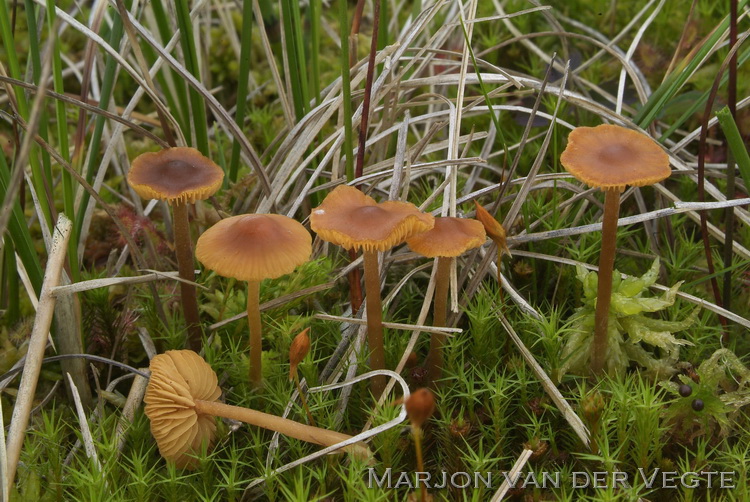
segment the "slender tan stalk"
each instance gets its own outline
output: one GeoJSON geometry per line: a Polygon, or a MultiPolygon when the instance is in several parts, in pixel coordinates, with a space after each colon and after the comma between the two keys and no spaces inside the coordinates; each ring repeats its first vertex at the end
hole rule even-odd
{"type": "Polygon", "coordinates": [[[603,370],[607,352],[609,311],[611,302],[612,282],[616,244],[616,236],[620,202],[620,189],[615,189],[604,190],[605,200],[602,231],[602,244],[599,265],[597,300],[595,314],[595,329],[591,357],[591,370],[594,375],[600,375],[603,370]]]}
{"type": "Polygon", "coordinates": [[[249,329],[249,377],[251,385],[255,388],[261,387],[263,383],[262,370],[262,329],[259,305],[259,298],[260,282],[254,281],[248,282],[247,303],[247,309],[249,329]]]}
{"type": "MultiPolygon", "coordinates": [[[[444,327],[447,321],[447,308],[450,274],[450,268],[454,258],[448,257],[436,257],[437,267],[435,289],[433,303],[434,314],[433,317],[433,326],[444,327]]],[[[445,342],[446,335],[442,333],[433,332],[430,341],[430,349],[426,361],[426,365],[430,381],[434,383],[442,377],[443,357],[443,346],[445,342]]]]}
{"type": "MultiPolygon", "coordinates": [[[[422,431],[421,427],[417,426],[413,426],[412,428],[414,439],[416,455],[417,467],[418,472],[425,472],[421,445],[422,431]]],[[[426,490],[425,483],[420,483],[420,494],[421,502],[426,502],[426,490]]]]}
{"type": "Polygon", "coordinates": [[[501,262],[504,251],[498,244],[497,246],[497,259],[496,263],[497,267],[497,274],[498,294],[501,310],[505,313],[504,292],[502,287],[501,270],[501,262]]]}
{"type": "MultiPolygon", "coordinates": [[[[194,265],[192,244],[190,236],[188,216],[188,203],[173,203],[175,249],[179,274],[182,279],[194,282],[194,265]]],[[[180,281],[181,299],[188,332],[188,348],[195,351],[200,351],[202,343],[202,331],[199,319],[199,313],[195,286],[180,281]]]]}
{"type": "Polygon", "coordinates": [[[254,410],[212,401],[195,400],[195,411],[199,414],[204,414],[236,420],[277,432],[286,436],[326,447],[331,446],[351,438],[349,435],[300,423],[284,418],[254,410]]]}
{"type": "MultiPolygon", "coordinates": [[[[368,342],[370,353],[370,366],[372,370],[378,370],[385,369],[382,315],[382,305],[380,295],[380,277],[377,251],[363,251],[366,299],[366,308],[368,332],[368,342]]],[[[384,375],[377,375],[371,381],[371,389],[373,396],[377,399],[381,396],[386,384],[386,379],[384,375]]]]}
{"type": "Polygon", "coordinates": [[[294,375],[294,380],[297,390],[299,394],[302,405],[306,413],[308,420],[309,424],[313,426],[317,426],[316,425],[306,399],[305,394],[302,390],[299,377],[297,372],[295,370],[294,375]]]}

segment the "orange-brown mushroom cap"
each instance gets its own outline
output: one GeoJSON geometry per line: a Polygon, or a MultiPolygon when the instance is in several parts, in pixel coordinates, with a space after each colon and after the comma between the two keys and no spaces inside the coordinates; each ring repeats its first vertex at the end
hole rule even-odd
{"type": "Polygon", "coordinates": [[[309,232],[298,222],[286,216],[274,214],[246,214],[223,219],[203,233],[199,238],[196,245],[196,258],[206,267],[223,276],[253,282],[276,278],[292,272],[298,266],[308,261],[312,252],[312,238],[309,232]]]}
{"type": "Polygon", "coordinates": [[[217,376],[210,366],[195,352],[188,350],[176,350],[155,356],[150,363],[151,377],[144,397],[146,415],[150,418],[151,430],[157,442],[161,455],[181,468],[194,469],[198,460],[190,455],[199,452],[203,441],[207,442],[210,448],[214,438],[216,428],[215,417],[196,413],[194,400],[216,401],[222,393],[217,384],[217,376]]]}
{"type": "Polygon", "coordinates": [[[128,182],[142,199],[155,199],[164,200],[171,204],[175,202],[188,203],[206,199],[215,193],[222,184],[224,173],[220,167],[197,150],[189,147],[173,147],[157,152],[143,153],[133,160],[128,176],[128,182]]]}
{"type": "Polygon", "coordinates": [[[435,407],[435,401],[434,394],[428,388],[419,388],[406,399],[404,403],[408,417],[412,424],[417,427],[421,427],[430,417],[434,413],[435,407]]]}
{"type": "Polygon", "coordinates": [[[434,224],[434,216],[420,211],[412,203],[393,201],[379,203],[356,188],[346,185],[340,185],[327,195],[322,204],[313,210],[310,216],[311,227],[322,239],[347,249],[359,249],[367,251],[385,251],[401,243],[413,235],[424,232],[432,228],[434,224]]]}
{"type": "Polygon", "coordinates": [[[651,185],[667,178],[671,173],[668,155],[653,139],[642,133],[616,125],[603,124],[596,127],[578,127],[570,133],[567,146],[560,159],[564,167],[577,178],[592,187],[599,187],[603,189],[624,189],[625,185],[640,186],[651,185]]]}
{"type": "Polygon", "coordinates": [[[487,235],[498,247],[503,253],[511,254],[507,246],[506,236],[506,232],[503,226],[481,205],[476,200],[475,202],[476,210],[476,218],[483,226],[487,235]]]}
{"type": "Polygon", "coordinates": [[[428,258],[441,257],[456,257],[471,249],[481,246],[486,241],[486,235],[484,227],[479,221],[471,219],[448,217],[437,217],[433,229],[407,239],[407,243],[410,249],[428,258]]]}

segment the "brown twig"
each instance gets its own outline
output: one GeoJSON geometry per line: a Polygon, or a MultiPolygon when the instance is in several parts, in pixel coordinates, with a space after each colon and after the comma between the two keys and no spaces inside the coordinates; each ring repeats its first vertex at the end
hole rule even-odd
{"type": "MultiPolygon", "coordinates": [[[[698,179],[698,201],[705,202],[705,160],[708,129],[708,124],[721,81],[721,78],[741,45],[748,38],[747,33],[743,38],[734,44],[717,72],[708,97],[701,122],[701,128],[697,171],[698,179]]],[[[706,211],[699,211],[700,217],[702,238],[712,290],[716,305],[723,308],[723,304],[715,274],[715,269],[710,247],[706,211]]],[[[725,332],[723,336],[726,336],[727,319],[720,315],[719,319],[725,332]]]]}
{"type": "Polygon", "coordinates": [[[365,91],[360,125],[359,144],[357,155],[357,161],[355,171],[355,178],[361,177],[363,173],[363,167],[367,134],[369,119],[370,105],[372,90],[375,67],[375,58],[377,50],[377,46],[380,16],[380,0],[374,0],[373,23],[370,52],[368,62],[365,91]]]}

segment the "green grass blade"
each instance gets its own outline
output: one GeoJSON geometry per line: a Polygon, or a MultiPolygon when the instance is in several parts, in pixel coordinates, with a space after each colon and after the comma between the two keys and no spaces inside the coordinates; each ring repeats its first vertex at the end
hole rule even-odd
{"type": "MultiPolygon", "coordinates": [[[[4,237],[9,237],[13,248],[20,258],[35,291],[39,295],[41,291],[42,279],[42,269],[29,230],[19,203],[17,201],[12,205],[12,209],[8,224],[8,231],[4,237]]],[[[7,194],[8,185],[10,181],[11,175],[9,167],[6,162],[4,156],[0,154],[0,200],[4,200],[7,194]]]]}
{"type": "MultiPolygon", "coordinates": [[[[48,194],[51,189],[51,163],[48,154],[42,150],[42,165],[40,166],[37,160],[37,148],[33,146],[29,156],[31,163],[31,180],[39,199],[39,204],[47,224],[51,226],[53,219],[48,194]]],[[[29,59],[31,63],[34,82],[39,86],[42,72],[41,51],[38,38],[32,35],[29,39],[29,59]]],[[[35,14],[36,10],[34,4],[31,0],[26,0],[27,20],[29,33],[37,34],[38,30],[35,14]]],[[[45,106],[40,110],[40,118],[38,128],[38,134],[46,140],[48,136],[47,125],[49,121],[45,106]]],[[[28,116],[23,119],[29,120],[28,116]]]]}
{"type": "MultiPolygon", "coordinates": [[[[61,47],[55,32],[56,24],[55,6],[53,0],[47,0],[47,9],[46,7],[49,40],[52,40],[52,55],[53,87],[54,91],[60,94],[64,94],[64,87],[62,70],[61,47]]],[[[55,100],[55,110],[57,131],[58,149],[63,159],[70,163],[70,156],[68,136],[68,127],[65,103],[60,100],[55,100]]],[[[61,174],[63,209],[67,215],[75,215],[75,184],[70,174],[63,169],[61,174]]],[[[77,230],[75,227],[69,240],[68,257],[73,281],[79,280],[79,271],[77,253],[79,242],[77,230]]]]}
{"type": "Polygon", "coordinates": [[[459,18],[462,29],[462,33],[476,74],[479,82],[480,90],[485,100],[492,121],[495,126],[497,134],[497,137],[503,145],[506,158],[508,158],[509,154],[505,140],[502,132],[502,128],[499,119],[499,111],[497,115],[492,107],[492,103],[482,78],[480,68],[477,62],[471,45],[463,18],[459,18]]]}
{"type": "MultiPolygon", "coordinates": [[[[174,89],[174,97],[171,92],[165,92],[171,110],[183,131],[190,131],[190,125],[189,121],[190,111],[189,99],[186,84],[182,78],[178,78],[175,72],[171,69],[164,69],[157,74],[157,79],[164,89],[174,89]],[[165,70],[170,77],[171,87],[167,86],[165,70]],[[176,106],[172,103],[172,99],[177,102],[176,106]]],[[[151,4],[160,36],[165,46],[172,36],[172,29],[169,24],[168,17],[161,0],[153,0],[151,4]]],[[[153,59],[156,60],[156,54],[152,47],[148,44],[144,44],[144,50],[148,53],[153,55],[153,59]]]]}
{"type": "Polygon", "coordinates": [[[311,62],[311,88],[314,96],[316,105],[320,103],[320,71],[319,67],[320,49],[320,21],[322,13],[321,0],[310,0],[310,8],[308,9],[311,32],[311,54],[310,58],[311,62]]]}
{"type": "MultiPolygon", "coordinates": [[[[188,3],[187,0],[178,0],[175,2],[178,25],[181,34],[180,39],[183,51],[185,67],[187,71],[200,80],[200,75],[197,52],[188,3]]],[[[192,116],[191,123],[194,127],[196,142],[196,148],[205,156],[210,156],[208,138],[208,132],[206,112],[204,103],[199,92],[191,88],[189,94],[192,116]]]]}
{"type": "MultiPolygon", "coordinates": [[[[99,154],[101,146],[105,120],[104,116],[98,116],[95,122],[89,146],[88,163],[85,169],[84,177],[89,184],[93,183],[94,172],[99,159],[99,154]]],[[[117,73],[117,62],[112,56],[108,55],[105,59],[105,68],[102,78],[99,107],[107,110],[113,92],[117,73]]],[[[119,48],[124,32],[124,26],[119,16],[115,16],[108,41],[111,47],[119,48]]],[[[78,211],[76,215],[75,228],[76,235],[80,235],[86,211],[90,198],[90,194],[84,190],[78,211]]]]}
{"type": "MultiPolygon", "coordinates": [[[[726,106],[718,111],[716,115],[738,168],[746,191],[750,192],[750,157],[741,135],[735,121],[731,115],[729,108],[726,106]]],[[[733,194],[727,194],[730,198],[733,194]]]]}
{"type": "MultiPolygon", "coordinates": [[[[683,126],[688,120],[691,117],[702,108],[704,107],[710,93],[710,90],[705,90],[698,99],[692,101],[690,105],[682,114],[679,118],[671,123],[669,128],[662,134],[659,140],[660,142],[664,142],[669,137],[679,128],[683,126]]],[[[740,67],[750,59],[750,48],[747,48],[739,54],[738,61],[738,67],[740,67]]],[[[720,86],[721,87],[725,86],[728,80],[728,72],[722,75],[720,86]]]]}
{"type": "MultiPolygon", "coordinates": [[[[7,66],[12,77],[18,79],[24,79],[21,72],[19,60],[15,50],[15,45],[12,31],[10,11],[8,11],[8,2],[0,2],[0,34],[5,50],[4,58],[7,58],[7,66]]],[[[19,112],[24,118],[28,118],[28,102],[24,93],[15,91],[19,112]]]]}
{"type": "Polygon", "coordinates": [[[340,59],[342,83],[343,115],[344,133],[345,135],[343,148],[346,164],[345,168],[347,181],[352,181],[354,177],[353,148],[352,121],[351,88],[350,79],[348,26],[349,28],[348,13],[348,4],[347,0],[338,0],[339,6],[339,20],[341,39],[341,44],[340,59]]]}
{"type": "Polygon", "coordinates": [[[307,113],[309,100],[308,100],[307,77],[300,18],[298,2],[291,0],[282,0],[282,18],[286,40],[286,52],[290,74],[286,76],[291,85],[296,120],[299,120],[307,113]]]}
{"type": "Polygon", "coordinates": [[[17,263],[13,246],[7,244],[4,248],[3,253],[2,281],[4,281],[7,288],[4,291],[0,300],[5,301],[7,298],[7,309],[4,315],[6,325],[12,326],[20,319],[20,292],[19,277],[17,271],[17,263]]]}
{"type": "MultiPolygon", "coordinates": [[[[682,87],[704,58],[713,48],[722,36],[729,26],[729,16],[727,16],[718,26],[697,52],[691,60],[687,62],[683,68],[670,74],[660,87],[655,90],[647,102],[638,112],[634,118],[634,122],[643,128],[649,125],[663,108],[682,87]]],[[[742,0],[739,5],[739,9],[743,9],[748,0],[742,0]]]]}
{"type": "MultiPolygon", "coordinates": [[[[242,16],[242,30],[240,42],[240,58],[237,95],[235,121],[242,130],[246,114],[247,104],[248,86],[250,71],[252,39],[252,32],[253,14],[251,2],[244,2],[242,16]]],[[[240,143],[235,139],[232,146],[231,158],[229,168],[229,179],[224,182],[236,182],[239,168],[240,154],[240,143]]]]}

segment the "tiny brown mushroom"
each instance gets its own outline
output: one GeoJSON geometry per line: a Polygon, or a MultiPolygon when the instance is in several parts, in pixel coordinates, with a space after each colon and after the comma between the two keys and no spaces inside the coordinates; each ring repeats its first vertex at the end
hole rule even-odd
{"type": "Polygon", "coordinates": [[[262,356],[261,320],[259,306],[260,282],[265,279],[273,279],[293,272],[296,267],[308,261],[312,251],[310,233],[298,222],[286,216],[273,214],[248,214],[223,219],[201,235],[196,245],[196,257],[206,267],[225,277],[229,277],[248,282],[247,308],[250,333],[249,349],[250,379],[252,385],[259,388],[262,384],[261,354],[262,356]]]}
{"type": "Polygon", "coordinates": [[[654,184],[667,178],[671,173],[668,155],[653,139],[642,133],[619,126],[606,124],[595,127],[578,127],[570,133],[567,146],[560,159],[565,169],[587,185],[600,188],[606,193],[602,226],[602,245],[599,264],[597,300],[595,315],[595,329],[591,355],[591,371],[595,376],[603,372],[607,351],[607,336],[615,253],[617,226],[621,193],[626,185],[641,186],[654,184]]]}
{"type": "MultiPolygon", "coordinates": [[[[240,421],[278,432],[284,435],[323,446],[332,446],[352,437],[344,434],[299,423],[280,417],[245,408],[225,404],[218,401],[221,393],[215,371],[196,353],[189,350],[170,351],[156,356],[150,362],[151,375],[144,399],[146,415],[150,418],[151,431],[157,442],[161,455],[181,468],[195,469],[198,460],[195,456],[205,442],[210,447],[214,439],[216,427],[215,417],[221,417],[240,421]]],[[[343,449],[359,456],[369,458],[369,449],[360,442],[343,449]]]]}
{"type": "MultiPolygon", "coordinates": [[[[174,228],[175,250],[180,278],[191,282],[195,281],[192,245],[190,237],[188,215],[188,205],[208,198],[218,190],[222,183],[224,174],[222,169],[195,149],[188,147],[175,147],[156,152],[143,153],[133,160],[128,175],[128,182],[138,195],[145,199],[156,199],[165,201],[171,205],[174,213],[174,228]]],[[[182,304],[188,330],[188,346],[193,349],[200,349],[202,332],[199,322],[199,314],[195,286],[185,282],[180,282],[182,304]]]]}
{"type": "Polygon", "coordinates": [[[298,365],[305,357],[309,352],[311,345],[310,339],[308,335],[310,328],[308,327],[297,335],[292,341],[289,352],[290,368],[289,380],[293,380],[299,394],[302,405],[308,417],[308,422],[312,425],[316,425],[300,382],[298,371],[298,365]]]}
{"type": "MultiPolygon", "coordinates": [[[[394,247],[413,235],[429,230],[434,224],[434,216],[419,211],[411,202],[389,201],[379,203],[356,188],[346,185],[340,185],[328,194],[323,203],[312,211],[310,217],[311,228],[324,240],[340,246],[348,250],[363,250],[366,298],[366,307],[371,370],[385,369],[382,320],[382,305],[380,295],[380,280],[378,260],[378,253],[394,247]]],[[[380,397],[385,387],[385,376],[378,376],[372,379],[371,390],[376,399],[380,397]]]]}
{"type": "MultiPolygon", "coordinates": [[[[422,446],[423,424],[433,415],[435,408],[435,401],[434,394],[428,388],[420,388],[410,395],[404,402],[405,409],[412,426],[412,431],[414,438],[418,472],[425,472],[423,459],[422,446]]],[[[427,493],[424,484],[420,484],[421,501],[425,502],[427,498],[427,493]]]]}
{"type": "MultiPolygon", "coordinates": [[[[484,226],[478,220],[449,217],[437,217],[433,229],[408,239],[407,244],[410,249],[428,258],[435,258],[437,265],[435,289],[433,303],[434,312],[433,325],[445,327],[447,319],[447,307],[450,271],[452,263],[456,257],[471,249],[481,246],[485,242],[486,236],[484,226]]],[[[445,340],[445,334],[432,333],[430,343],[430,349],[426,364],[430,380],[434,383],[441,377],[443,363],[442,350],[445,340]]]]}

